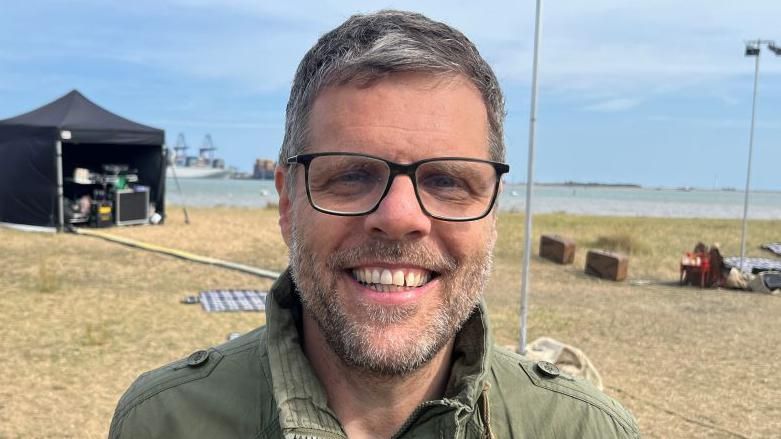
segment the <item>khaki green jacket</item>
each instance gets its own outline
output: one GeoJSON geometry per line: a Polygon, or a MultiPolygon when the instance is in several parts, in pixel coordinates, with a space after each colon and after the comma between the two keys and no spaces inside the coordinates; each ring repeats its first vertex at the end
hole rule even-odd
{"type": "MultiPolygon", "coordinates": [[[[300,320],[300,305],[287,272],[274,285],[267,301],[267,325],[222,345],[194,353],[189,357],[140,376],[120,400],[111,424],[109,436],[113,438],[346,438],[338,419],[327,405],[326,395],[302,351],[297,324],[300,320]]],[[[395,436],[401,438],[635,438],[639,435],[634,419],[625,409],[584,381],[568,377],[546,364],[536,364],[508,351],[492,347],[484,308],[482,304],[457,336],[451,375],[443,399],[422,403],[395,436]]]]}

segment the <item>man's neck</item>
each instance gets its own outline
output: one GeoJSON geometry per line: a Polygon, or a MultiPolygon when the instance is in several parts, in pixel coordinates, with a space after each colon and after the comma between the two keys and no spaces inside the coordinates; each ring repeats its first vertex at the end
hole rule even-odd
{"type": "Polygon", "coordinates": [[[382,376],[348,366],[332,351],[319,329],[317,324],[305,311],[303,320],[304,338],[304,350],[316,375],[324,387],[328,397],[328,405],[334,412],[350,438],[389,438],[401,428],[419,404],[427,401],[441,398],[444,393],[449,376],[453,342],[448,343],[431,361],[416,371],[407,375],[390,377],[382,376]]]}

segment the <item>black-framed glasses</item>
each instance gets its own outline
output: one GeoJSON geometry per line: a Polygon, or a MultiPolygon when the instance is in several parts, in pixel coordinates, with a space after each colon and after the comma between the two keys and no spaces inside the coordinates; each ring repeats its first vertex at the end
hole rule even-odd
{"type": "Polygon", "coordinates": [[[470,221],[483,218],[490,212],[495,202],[502,174],[509,172],[509,165],[502,163],[472,158],[446,157],[427,159],[408,164],[401,164],[365,154],[341,152],[320,153],[296,155],[287,159],[287,164],[304,164],[307,196],[313,208],[324,213],[342,216],[355,216],[366,215],[375,211],[389,191],[395,177],[402,174],[410,177],[414,187],[416,197],[423,212],[436,219],[450,221],[470,221]]]}

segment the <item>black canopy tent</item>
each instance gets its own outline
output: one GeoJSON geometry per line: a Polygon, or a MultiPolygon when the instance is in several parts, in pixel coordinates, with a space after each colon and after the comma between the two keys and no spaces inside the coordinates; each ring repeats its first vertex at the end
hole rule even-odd
{"type": "Polygon", "coordinates": [[[139,184],[149,187],[150,202],[155,204],[155,210],[164,217],[164,203],[166,163],[163,130],[139,124],[112,113],[90,101],[74,89],[61,98],[28,113],[0,121],[0,223],[62,228],[64,224],[63,179],[72,175],[76,167],[97,170],[104,164],[126,164],[137,171],[139,184]]]}

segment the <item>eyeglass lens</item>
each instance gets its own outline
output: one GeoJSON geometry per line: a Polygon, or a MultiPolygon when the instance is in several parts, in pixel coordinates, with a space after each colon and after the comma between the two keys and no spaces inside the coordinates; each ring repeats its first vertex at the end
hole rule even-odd
{"type": "MultiPolygon", "coordinates": [[[[478,217],[484,214],[490,207],[496,186],[496,171],[492,164],[465,160],[438,160],[422,163],[417,169],[415,175],[417,193],[423,208],[431,215],[451,219],[460,219],[478,217]]],[[[390,168],[386,162],[371,157],[343,155],[328,155],[313,158],[308,168],[308,183],[311,200],[318,208],[336,213],[349,214],[358,214],[370,211],[379,203],[387,186],[390,173],[390,168]]]]}

